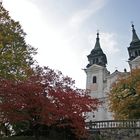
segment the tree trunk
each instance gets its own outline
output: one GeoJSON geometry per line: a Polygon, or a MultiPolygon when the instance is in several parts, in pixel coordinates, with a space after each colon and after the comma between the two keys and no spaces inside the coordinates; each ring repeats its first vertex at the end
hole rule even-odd
{"type": "Polygon", "coordinates": [[[33,128],[33,132],[36,140],[39,140],[40,135],[39,134],[39,125],[36,124],[33,128]]]}

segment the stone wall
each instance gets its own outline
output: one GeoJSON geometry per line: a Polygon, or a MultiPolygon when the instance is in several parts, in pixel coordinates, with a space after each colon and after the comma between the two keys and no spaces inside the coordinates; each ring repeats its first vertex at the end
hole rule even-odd
{"type": "Polygon", "coordinates": [[[140,140],[140,129],[103,129],[105,130],[92,131],[91,130],[90,135],[88,139],[89,140],[140,140]]]}

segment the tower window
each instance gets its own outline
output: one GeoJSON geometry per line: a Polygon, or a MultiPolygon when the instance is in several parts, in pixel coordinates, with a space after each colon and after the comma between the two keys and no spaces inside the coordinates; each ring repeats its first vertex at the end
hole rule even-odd
{"type": "Polygon", "coordinates": [[[138,56],[138,52],[136,50],[135,52],[135,56],[138,56]]]}
{"type": "Polygon", "coordinates": [[[130,54],[130,57],[132,57],[132,53],[128,53],[130,54]]]}
{"type": "Polygon", "coordinates": [[[93,60],[90,60],[90,64],[92,65],[93,64],[93,60]]]}
{"type": "Polygon", "coordinates": [[[140,50],[138,50],[139,56],[140,54],[140,50]]]}
{"type": "Polygon", "coordinates": [[[98,58],[96,58],[96,63],[98,63],[98,58]]]}
{"type": "Polygon", "coordinates": [[[96,76],[93,76],[93,83],[97,83],[97,79],[96,76]]]}

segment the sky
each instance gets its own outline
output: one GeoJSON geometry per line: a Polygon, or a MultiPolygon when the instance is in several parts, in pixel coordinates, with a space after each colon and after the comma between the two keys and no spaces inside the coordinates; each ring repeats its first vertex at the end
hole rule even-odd
{"type": "Polygon", "coordinates": [[[26,38],[26,42],[36,48],[38,48],[38,53],[35,58],[41,66],[48,66],[53,69],[60,70],[63,74],[68,76],[75,80],[76,86],[79,88],[86,89],[86,75],[83,69],[85,69],[88,62],[87,55],[89,55],[95,44],[97,30],[99,30],[100,36],[100,42],[102,50],[106,54],[108,63],[107,68],[111,73],[116,70],[123,71],[125,67],[129,72],[129,66],[127,62],[128,58],[128,53],[127,48],[132,40],[131,21],[133,21],[138,36],[140,36],[140,17],[139,19],[140,7],[139,9],[140,1],[138,0],[3,0],[4,7],[8,10],[10,15],[15,21],[19,21],[23,29],[27,34],[26,38]]]}

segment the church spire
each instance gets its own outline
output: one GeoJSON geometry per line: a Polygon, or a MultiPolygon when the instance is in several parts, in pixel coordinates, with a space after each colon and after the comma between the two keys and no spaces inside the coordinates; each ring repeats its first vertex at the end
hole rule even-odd
{"type": "Polygon", "coordinates": [[[100,46],[100,42],[99,39],[100,41],[99,35],[99,31],[97,31],[97,36],[95,45],[94,50],[98,50],[102,48],[100,46]]]}
{"type": "Polygon", "coordinates": [[[96,42],[94,48],[91,52],[87,57],[88,57],[89,65],[88,63],[87,68],[94,64],[99,65],[105,67],[106,67],[107,61],[106,56],[103,52],[100,45],[100,41],[98,40],[100,40],[99,35],[99,31],[97,31],[97,35],[96,42]]]}
{"type": "Polygon", "coordinates": [[[132,40],[129,47],[128,46],[129,58],[130,61],[134,59],[138,56],[140,56],[140,40],[136,33],[136,31],[133,24],[132,25],[132,40]]]}
{"type": "Polygon", "coordinates": [[[134,26],[134,24],[132,24],[132,42],[135,42],[140,41],[136,33],[134,26]]]}

